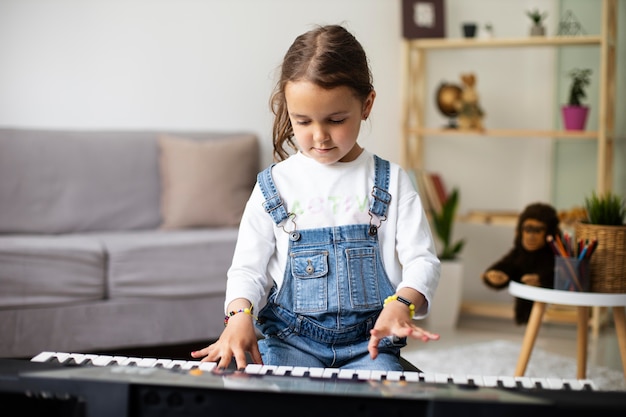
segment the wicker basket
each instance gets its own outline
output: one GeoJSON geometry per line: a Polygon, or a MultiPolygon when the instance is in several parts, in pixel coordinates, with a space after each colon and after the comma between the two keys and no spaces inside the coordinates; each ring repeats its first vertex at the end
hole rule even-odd
{"type": "Polygon", "coordinates": [[[598,245],[590,260],[590,269],[591,291],[605,293],[626,293],[626,225],[622,226],[609,226],[578,223],[575,228],[576,239],[598,239],[598,245]]]}

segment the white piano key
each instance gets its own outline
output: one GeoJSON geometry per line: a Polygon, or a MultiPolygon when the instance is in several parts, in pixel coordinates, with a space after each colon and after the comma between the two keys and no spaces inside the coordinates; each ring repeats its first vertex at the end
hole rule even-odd
{"type": "Polygon", "coordinates": [[[371,373],[371,379],[375,381],[381,381],[386,375],[387,371],[377,370],[372,370],[371,373]]]}
{"type": "Polygon", "coordinates": [[[331,379],[335,377],[339,372],[339,370],[334,368],[325,368],[323,373],[322,378],[327,379],[331,379]]]}
{"type": "Polygon", "coordinates": [[[143,367],[152,367],[157,363],[157,359],[155,358],[143,358],[138,362],[138,366],[143,367]]]}
{"type": "Polygon", "coordinates": [[[419,380],[419,373],[414,371],[405,371],[404,370],[403,375],[406,381],[411,382],[418,382],[419,380]]]}
{"type": "Polygon", "coordinates": [[[309,375],[311,377],[317,378],[321,378],[323,376],[324,370],[326,368],[312,367],[308,369],[309,375]]]}
{"type": "Polygon", "coordinates": [[[263,365],[259,373],[261,375],[273,374],[274,372],[277,368],[277,366],[273,365],[263,365]]]}
{"type": "Polygon", "coordinates": [[[386,379],[392,381],[400,381],[403,375],[403,372],[401,371],[388,371],[386,375],[386,379]]]}
{"type": "Polygon", "coordinates": [[[498,383],[498,377],[496,376],[483,376],[483,380],[485,388],[486,387],[497,387],[498,383]]]}
{"type": "Polygon", "coordinates": [[[351,380],[356,376],[354,375],[358,375],[358,370],[348,369],[341,369],[337,375],[337,379],[351,380]]]}
{"type": "Polygon", "coordinates": [[[63,363],[67,361],[69,359],[70,355],[69,353],[62,352],[58,352],[55,354],[55,358],[56,358],[58,362],[63,363]]]}
{"type": "Polygon", "coordinates": [[[597,387],[593,381],[588,379],[581,379],[580,382],[583,386],[583,387],[587,387],[591,389],[592,390],[597,390],[597,387]]]}
{"type": "Polygon", "coordinates": [[[200,362],[199,366],[199,370],[200,369],[204,371],[211,371],[215,369],[217,365],[217,363],[215,362],[200,362]]]}
{"type": "Polygon", "coordinates": [[[301,366],[295,366],[291,371],[291,375],[293,376],[300,377],[304,376],[306,372],[307,372],[309,368],[301,366]]]}
{"type": "Polygon", "coordinates": [[[186,370],[190,370],[196,368],[198,368],[201,362],[197,360],[192,360],[190,361],[184,361],[186,362],[182,365],[182,369],[186,370]]]}
{"type": "Polygon", "coordinates": [[[141,360],[141,358],[137,357],[128,357],[120,363],[123,366],[130,366],[137,365],[141,360]]]}
{"type": "Polygon", "coordinates": [[[556,390],[560,390],[564,388],[563,383],[564,382],[560,379],[554,378],[547,378],[548,384],[550,389],[556,390]]]}
{"type": "Polygon", "coordinates": [[[467,374],[468,382],[470,381],[474,383],[475,385],[480,387],[485,386],[484,380],[482,375],[473,374],[469,374],[468,376],[467,374]]]}
{"type": "Polygon", "coordinates": [[[535,387],[535,385],[532,379],[527,377],[515,377],[515,381],[521,383],[522,387],[528,389],[534,389],[535,387]]]}
{"type": "Polygon", "coordinates": [[[68,363],[72,361],[76,364],[78,365],[84,362],[85,360],[85,356],[84,354],[76,353],[70,353],[68,356],[68,358],[66,360],[68,363]]]}
{"type": "Polygon", "coordinates": [[[261,364],[248,364],[245,369],[245,372],[249,374],[256,375],[260,374],[261,370],[263,367],[263,365],[261,364]]]}
{"type": "Polygon", "coordinates": [[[564,385],[567,384],[572,390],[577,391],[581,390],[583,389],[583,385],[580,380],[574,379],[564,379],[563,381],[564,385]]]}
{"type": "Polygon", "coordinates": [[[357,378],[360,380],[370,380],[372,379],[370,370],[364,370],[360,369],[356,371],[357,374],[357,378]]]}
{"type": "Polygon", "coordinates": [[[468,379],[466,375],[451,375],[451,376],[453,383],[457,384],[462,385],[468,384],[468,379]]]}
{"type": "Polygon", "coordinates": [[[100,355],[90,354],[86,354],[85,357],[85,362],[91,364],[93,364],[93,361],[100,355]]]}
{"type": "Polygon", "coordinates": [[[186,361],[182,360],[172,360],[171,362],[165,365],[165,368],[168,369],[172,369],[181,368],[185,365],[186,361]]]}
{"type": "Polygon", "coordinates": [[[535,388],[545,389],[549,389],[549,385],[546,379],[544,378],[534,377],[532,378],[531,378],[535,386],[535,388]]]}
{"type": "Polygon", "coordinates": [[[32,362],[46,362],[52,358],[56,356],[56,352],[48,351],[43,351],[38,354],[31,359],[32,362]]]}
{"type": "Polygon", "coordinates": [[[434,377],[436,383],[445,384],[449,382],[450,375],[449,374],[439,373],[435,373],[434,377]]]}
{"type": "Polygon", "coordinates": [[[96,366],[105,366],[109,364],[113,358],[113,356],[107,355],[100,355],[98,356],[92,360],[92,364],[96,366]]]}
{"type": "Polygon", "coordinates": [[[435,374],[431,373],[423,373],[419,376],[425,381],[423,382],[431,383],[435,383],[436,381],[435,374]]]}
{"type": "Polygon", "coordinates": [[[128,358],[129,357],[123,356],[110,356],[109,362],[108,365],[122,365],[128,358]]]}
{"type": "Polygon", "coordinates": [[[158,359],[153,365],[153,367],[156,367],[167,368],[168,366],[172,361],[171,359],[158,359]]]}
{"type": "Polygon", "coordinates": [[[283,376],[290,373],[293,368],[292,366],[278,366],[276,370],[274,371],[274,375],[278,375],[283,376]]]}
{"type": "Polygon", "coordinates": [[[510,376],[500,376],[502,377],[498,377],[498,379],[502,384],[505,388],[516,388],[517,384],[515,378],[510,376]]]}

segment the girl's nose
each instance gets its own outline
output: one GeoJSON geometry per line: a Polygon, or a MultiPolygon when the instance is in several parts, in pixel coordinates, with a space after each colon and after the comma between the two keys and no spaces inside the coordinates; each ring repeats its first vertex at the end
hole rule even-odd
{"type": "Polygon", "coordinates": [[[318,143],[322,143],[328,140],[329,138],[328,132],[322,127],[324,126],[317,126],[314,131],[313,133],[313,137],[314,141],[318,143]]]}

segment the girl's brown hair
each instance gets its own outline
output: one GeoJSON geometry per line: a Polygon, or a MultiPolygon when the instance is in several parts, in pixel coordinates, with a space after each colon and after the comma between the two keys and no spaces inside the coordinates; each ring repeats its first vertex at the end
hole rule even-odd
{"type": "Polygon", "coordinates": [[[281,68],[280,77],[270,101],[271,107],[275,117],[273,128],[274,159],[278,161],[286,159],[289,155],[285,145],[293,150],[297,149],[293,141],[293,129],[289,118],[285,96],[285,87],[288,82],[306,80],[326,89],[344,86],[351,88],[359,99],[364,101],[373,89],[372,76],[364,49],[354,36],[343,27],[339,25],[331,25],[318,27],[297,37],[286,53],[281,68]]]}

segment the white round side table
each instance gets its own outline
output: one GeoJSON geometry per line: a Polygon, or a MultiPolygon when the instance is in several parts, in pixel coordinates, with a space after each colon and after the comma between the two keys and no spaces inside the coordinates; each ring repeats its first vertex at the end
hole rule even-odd
{"type": "Polygon", "coordinates": [[[626,378],[626,318],[625,314],[626,298],[626,293],[600,293],[565,291],[531,286],[510,281],[508,289],[512,296],[533,301],[533,305],[525,333],[514,376],[524,376],[547,304],[555,304],[576,306],[578,314],[577,331],[577,378],[582,379],[586,378],[587,349],[589,308],[594,306],[603,307],[612,307],[623,370],[626,378]]]}

